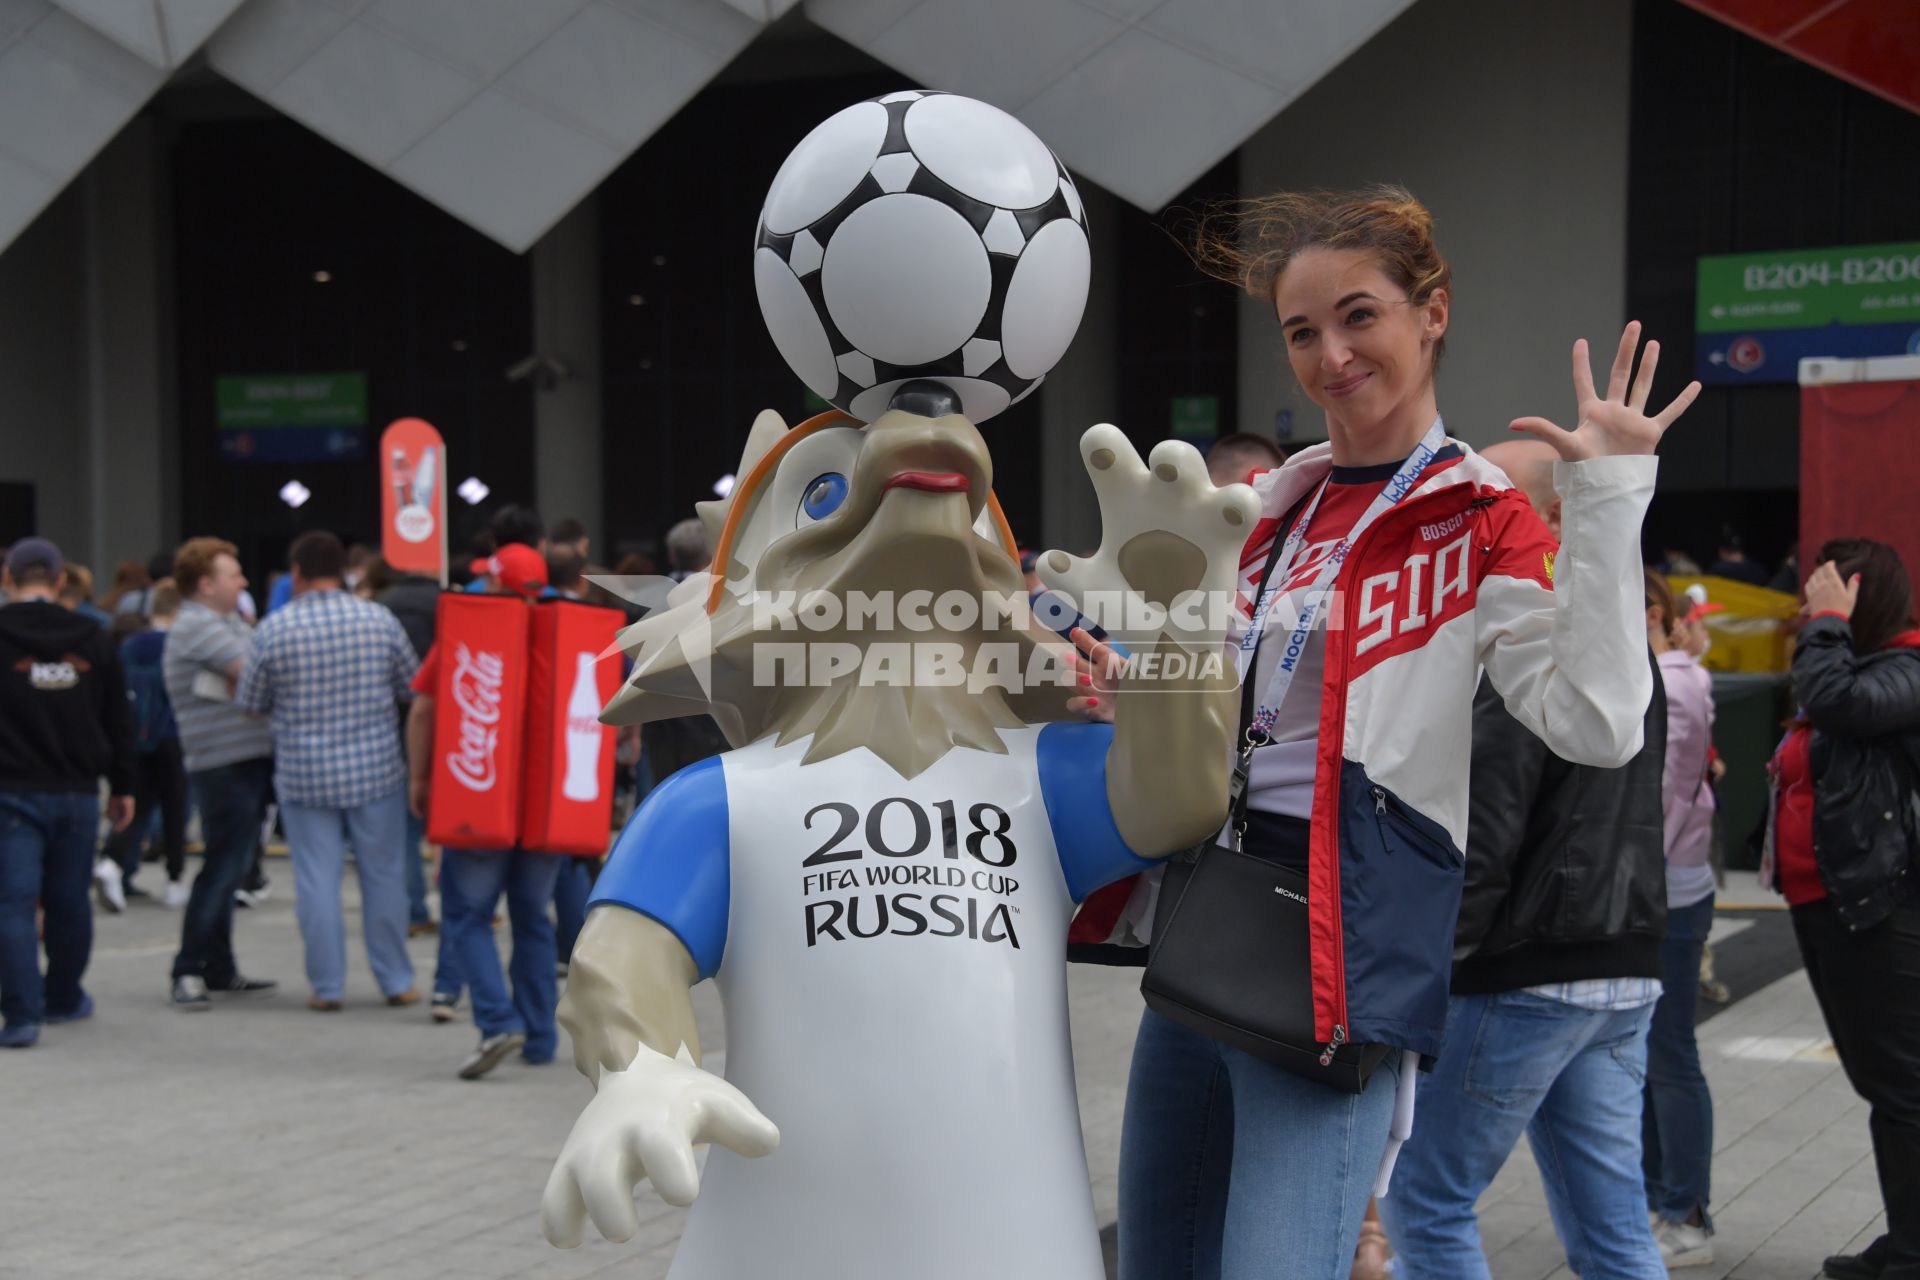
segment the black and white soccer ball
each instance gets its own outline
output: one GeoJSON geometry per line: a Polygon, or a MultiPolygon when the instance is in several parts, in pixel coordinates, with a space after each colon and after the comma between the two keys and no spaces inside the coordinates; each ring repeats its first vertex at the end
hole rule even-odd
{"type": "Polygon", "coordinates": [[[821,123],[789,154],[769,188],[756,236],[755,283],[762,314],[778,350],[802,381],[820,397],[864,422],[879,417],[902,382],[919,378],[943,383],[956,394],[967,417],[981,423],[1031,393],[1065,352],[1083,315],[1089,286],[1090,250],[1083,204],[1065,167],[1028,127],[992,105],[954,94],[909,89],[850,106],[821,123]]]}

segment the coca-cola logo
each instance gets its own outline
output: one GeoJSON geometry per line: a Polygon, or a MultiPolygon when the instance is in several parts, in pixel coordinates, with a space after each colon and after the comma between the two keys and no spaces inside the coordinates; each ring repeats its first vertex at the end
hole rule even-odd
{"type": "Polygon", "coordinates": [[[496,782],[495,752],[503,706],[504,654],[484,651],[475,654],[464,644],[456,645],[450,695],[460,715],[457,746],[445,756],[446,763],[455,781],[475,792],[489,792],[496,782]]]}

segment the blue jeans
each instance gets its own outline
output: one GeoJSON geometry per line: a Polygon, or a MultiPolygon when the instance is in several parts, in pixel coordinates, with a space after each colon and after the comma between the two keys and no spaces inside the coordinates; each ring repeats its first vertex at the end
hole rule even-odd
{"type": "Polygon", "coordinates": [[[0,1014],[8,1028],[39,1025],[49,1012],[58,1017],[76,1011],[86,998],[80,982],[92,949],[92,919],[89,895],[100,808],[97,796],[91,790],[81,793],[0,791],[0,1014]],[[45,976],[41,970],[35,916],[36,902],[44,909],[45,976]]]}
{"type": "Polygon", "coordinates": [[[531,1062],[551,1061],[558,1045],[555,1012],[557,1001],[555,930],[548,912],[563,857],[518,849],[490,851],[446,848],[442,852],[442,934],[451,934],[454,960],[469,989],[474,1021],[483,1037],[517,1031],[527,1036],[523,1054],[531,1062]],[[513,940],[510,993],[493,936],[492,915],[504,889],[513,940]],[[451,906],[445,894],[447,884],[453,885],[451,906]]]}
{"type": "Polygon", "coordinates": [[[591,860],[578,857],[564,857],[556,879],[554,898],[557,931],[556,951],[559,962],[568,962],[575,942],[584,923],[593,882],[591,860]]]}
{"type": "Polygon", "coordinates": [[[1664,1280],[1667,1271],[1648,1224],[1640,1157],[1641,1095],[1646,1073],[1646,1033],[1652,1005],[1621,1011],[1590,1010],[1520,990],[1489,996],[1454,996],[1436,1070],[1420,1084],[1412,1136],[1402,1149],[1388,1196],[1379,1207],[1406,1280],[1468,1280],[1489,1277],[1474,1210],[1476,1201],[1503,1165],[1523,1130],[1529,1138],[1557,1233],[1576,1274],[1610,1280],[1664,1280]]]}
{"type": "Polygon", "coordinates": [[[436,874],[440,898],[441,926],[438,935],[433,989],[435,994],[457,1001],[465,987],[454,938],[453,923],[459,914],[457,881],[448,869],[448,855],[451,851],[443,847],[440,852],[436,874]]]}
{"type": "Polygon", "coordinates": [[[411,989],[415,976],[406,947],[407,910],[403,864],[405,791],[398,787],[385,797],[351,808],[324,807],[281,801],[281,816],[295,876],[296,912],[305,947],[307,977],[317,999],[341,999],[346,977],[345,926],[341,897],[341,881],[347,844],[351,840],[362,897],[363,928],[369,964],[382,994],[391,997],[411,989]]]}
{"type": "Polygon", "coordinates": [[[1383,1065],[1360,1095],[1347,1095],[1301,1078],[1147,1011],[1141,1017],[1128,1085],[1119,1169],[1119,1274],[1122,1280],[1253,1280],[1272,1276],[1333,1277],[1349,1273],[1364,1211],[1387,1143],[1394,1101],[1396,1074],[1383,1065]]]}
{"type": "Polygon", "coordinates": [[[231,943],[235,896],[253,862],[271,789],[272,758],[261,757],[192,773],[192,783],[199,796],[204,858],[192,885],[182,920],[181,944],[172,968],[172,977],[201,976],[212,986],[225,986],[238,972],[231,943]]]}
{"type": "Polygon", "coordinates": [[[428,923],[431,919],[427,904],[425,877],[421,846],[425,836],[425,822],[409,810],[406,814],[403,858],[409,922],[415,925],[428,923]]]}
{"type": "Polygon", "coordinates": [[[1684,1222],[1698,1209],[1703,1223],[1712,1224],[1707,1212],[1713,1144],[1713,1109],[1710,1091],[1701,1066],[1695,1030],[1701,956],[1713,919],[1714,897],[1710,895],[1696,905],[1668,910],[1668,933],[1663,946],[1663,994],[1654,1011],[1648,1038],[1643,1130],[1643,1166],[1649,1207],[1669,1221],[1684,1222]]]}

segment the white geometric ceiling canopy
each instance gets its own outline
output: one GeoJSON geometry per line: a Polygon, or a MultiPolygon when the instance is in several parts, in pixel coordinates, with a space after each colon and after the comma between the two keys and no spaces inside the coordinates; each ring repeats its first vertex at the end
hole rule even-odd
{"type": "Polygon", "coordinates": [[[1410,0],[987,0],[804,0],[807,18],[921,84],[975,96],[1008,110],[1036,131],[1069,166],[1148,212],[1160,209],[1412,4],[1410,0]]]}
{"type": "Polygon", "coordinates": [[[208,45],[215,69],[277,108],[515,252],[526,251],[762,31],[765,23],[725,0],[251,0],[208,45]]]}
{"type": "Polygon", "coordinates": [[[8,246],[120,131],[164,83],[172,69],[190,56],[242,0],[62,0],[0,0],[0,250],[8,246]]]}
{"type": "Polygon", "coordinates": [[[204,42],[210,64],[227,78],[512,250],[526,251],[757,36],[801,2],[809,20],[918,83],[979,97],[1021,117],[1074,169],[1149,212],[1163,206],[1410,5],[1409,0],[703,0],[0,0],[0,249],[9,243],[204,42]]]}

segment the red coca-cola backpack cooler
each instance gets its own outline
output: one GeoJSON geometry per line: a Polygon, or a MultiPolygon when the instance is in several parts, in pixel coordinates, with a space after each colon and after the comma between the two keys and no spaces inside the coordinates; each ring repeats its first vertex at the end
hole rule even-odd
{"type": "Polygon", "coordinates": [[[507,848],[517,844],[532,851],[597,856],[607,848],[612,809],[613,730],[598,723],[599,710],[618,688],[621,664],[611,645],[623,616],[617,611],[560,599],[530,603],[508,595],[444,593],[439,597],[436,626],[435,743],[431,772],[428,836],[434,843],[459,848],[507,848]]]}

